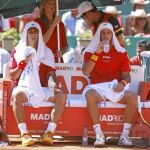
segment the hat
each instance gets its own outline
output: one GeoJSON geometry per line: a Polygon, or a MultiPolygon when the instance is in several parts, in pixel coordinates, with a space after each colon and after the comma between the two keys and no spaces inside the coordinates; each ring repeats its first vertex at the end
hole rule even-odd
{"type": "Polygon", "coordinates": [[[118,11],[115,6],[107,6],[105,10],[103,10],[107,13],[114,14],[120,14],[121,12],[122,11],[118,11]]]}
{"type": "Polygon", "coordinates": [[[148,0],[132,0],[132,3],[135,4],[145,5],[149,3],[150,1],[148,0]]]}
{"type": "Polygon", "coordinates": [[[134,17],[141,18],[146,18],[147,16],[147,15],[144,9],[136,9],[133,14],[134,17]]]}
{"type": "Polygon", "coordinates": [[[80,18],[84,13],[89,11],[93,9],[93,7],[92,3],[88,1],[85,1],[81,3],[78,7],[78,13],[76,17],[76,18],[80,18]]]}
{"type": "Polygon", "coordinates": [[[138,42],[137,45],[137,46],[145,48],[146,51],[150,51],[150,42],[149,42],[145,40],[142,40],[138,42]]]}

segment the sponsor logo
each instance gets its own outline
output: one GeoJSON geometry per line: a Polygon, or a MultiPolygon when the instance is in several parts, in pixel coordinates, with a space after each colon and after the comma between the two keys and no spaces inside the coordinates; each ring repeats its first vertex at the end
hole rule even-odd
{"type": "Polygon", "coordinates": [[[73,67],[67,66],[56,66],[55,69],[58,70],[62,70],[73,71],[75,69],[73,67]]]}
{"type": "Polygon", "coordinates": [[[113,122],[111,121],[116,122],[124,122],[124,116],[122,115],[100,115],[100,119],[98,120],[105,122],[105,121],[108,122],[113,122]]]}
{"type": "Polygon", "coordinates": [[[35,113],[31,113],[30,116],[30,120],[50,120],[50,114],[41,114],[35,113]]]}
{"type": "Polygon", "coordinates": [[[131,69],[132,71],[132,73],[138,73],[138,69],[131,69]]]}

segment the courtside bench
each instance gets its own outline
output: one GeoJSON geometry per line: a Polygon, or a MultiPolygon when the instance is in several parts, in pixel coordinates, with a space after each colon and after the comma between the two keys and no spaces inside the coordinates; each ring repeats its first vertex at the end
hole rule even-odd
{"type": "MultiPolygon", "coordinates": [[[[92,124],[87,112],[85,99],[81,95],[84,88],[89,82],[87,78],[82,74],[81,69],[81,64],[56,64],[57,74],[57,78],[59,86],[63,91],[67,93],[67,100],[65,109],[63,114],[58,123],[57,129],[55,134],[65,137],[77,137],[82,136],[84,126],[87,125],[88,127],[88,132],[89,136],[93,136],[94,134],[92,127],[92,124]]],[[[121,104],[115,104],[111,102],[107,101],[98,104],[100,113],[100,120],[103,131],[106,136],[116,136],[120,135],[123,126],[124,118],[124,111],[125,105],[121,104]]],[[[11,80],[7,79],[2,79],[0,89],[1,89],[0,110],[0,116],[2,120],[2,124],[4,128],[9,135],[19,135],[19,132],[16,121],[13,114],[12,110],[11,101],[12,84],[11,80]]],[[[30,106],[25,106],[27,125],[29,132],[34,135],[39,135],[45,132],[47,126],[50,119],[50,112],[54,104],[49,102],[45,102],[41,105],[34,108],[30,106]]],[[[137,93],[141,95],[143,101],[145,100],[150,89],[150,83],[142,82],[143,78],[141,74],[142,69],[135,65],[132,69],[132,75],[131,73],[133,84],[130,85],[132,90],[137,93]],[[141,81],[139,85],[139,80],[141,81]]],[[[150,114],[150,107],[147,105],[148,103],[143,102],[142,106],[147,108],[143,109],[143,114],[146,120],[150,123],[150,117],[147,115],[150,114]]],[[[134,121],[136,119],[136,115],[135,117],[134,121]]]]}

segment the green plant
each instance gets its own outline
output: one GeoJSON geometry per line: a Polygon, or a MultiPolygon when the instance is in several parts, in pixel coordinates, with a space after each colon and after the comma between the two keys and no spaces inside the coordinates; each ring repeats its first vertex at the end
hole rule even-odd
{"type": "Polygon", "coordinates": [[[0,35],[0,43],[1,43],[3,39],[13,39],[13,45],[15,46],[18,42],[20,38],[19,34],[15,28],[12,28],[4,32],[1,32],[0,35]]]}
{"type": "Polygon", "coordinates": [[[92,32],[88,30],[89,31],[85,31],[83,34],[79,34],[79,36],[77,36],[81,39],[91,39],[93,37],[92,32]]]}

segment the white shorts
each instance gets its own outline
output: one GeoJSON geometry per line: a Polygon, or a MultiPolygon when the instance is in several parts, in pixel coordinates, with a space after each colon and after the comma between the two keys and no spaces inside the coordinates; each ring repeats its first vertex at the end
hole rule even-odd
{"type": "Polygon", "coordinates": [[[118,84],[118,81],[116,80],[112,80],[114,81],[101,83],[95,84],[91,84],[87,86],[86,87],[83,92],[82,96],[85,98],[85,94],[89,89],[93,89],[99,94],[101,94],[99,95],[103,98],[104,102],[105,100],[109,100],[115,103],[116,103],[122,99],[126,90],[124,90],[121,92],[117,93],[113,91],[113,87],[117,84],[118,84]]]}
{"type": "MultiPolygon", "coordinates": [[[[28,105],[31,105],[32,103],[32,102],[29,96],[29,89],[26,87],[18,86],[14,88],[12,93],[16,94],[15,93],[15,92],[20,91],[24,92],[28,99],[28,105]]],[[[54,92],[53,92],[52,88],[48,87],[42,87],[43,90],[46,96],[46,98],[42,101],[47,101],[48,99],[49,98],[54,96],[54,92]]]]}

